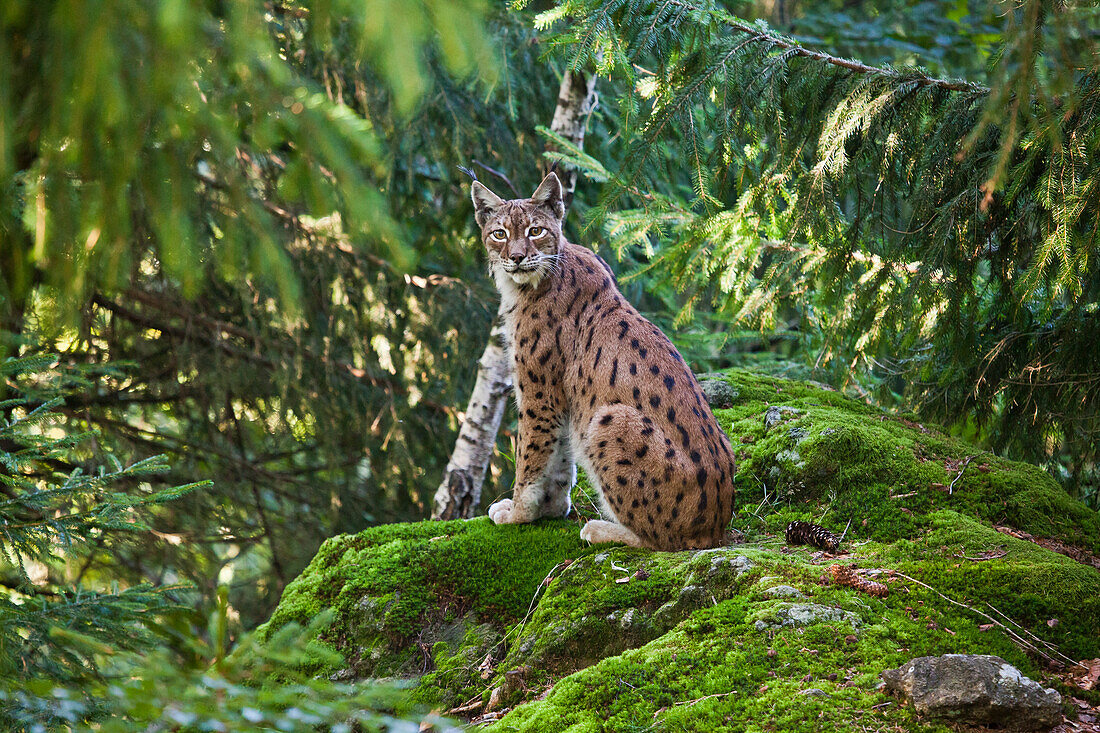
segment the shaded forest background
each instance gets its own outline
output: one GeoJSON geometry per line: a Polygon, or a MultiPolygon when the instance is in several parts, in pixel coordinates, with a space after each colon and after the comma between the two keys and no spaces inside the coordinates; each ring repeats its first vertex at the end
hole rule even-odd
{"type": "MultiPolygon", "coordinates": [[[[697,372],[742,365],[830,384],[892,409],[915,412],[1006,456],[1038,462],[1092,507],[1100,503],[1100,341],[1100,125],[1096,53],[1100,15],[1092,4],[979,0],[766,2],[591,0],[502,6],[471,0],[303,3],[63,2],[7,2],[0,15],[0,356],[24,359],[5,371],[0,397],[6,424],[47,409],[53,418],[2,437],[6,532],[0,580],[17,606],[28,598],[73,599],[74,586],[104,593],[170,584],[158,601],[188,611],[160,630],[178,654],[191,633],[221,643],[260,623],[324,538],[379,523],[425,518],[456,433],[496,306],[468,200],[467,167],[502,196],[527,196],[551,162],[581,171],[567,234],[611,259],[627,296],[670,335],[697,372]],[[570,65],[600,74],[583,152],[548,133],[561,75],[570,65]],[[101,482],[24,500],[76,470],[101,482]],[[45,543],[32,553],[11,528],[38,523],[45,543]],[[97,520],[108,482],[117,511],[97,520]],[[22,461],[30,433],[41,451],[22,461]],[[90,521],[58,529],[58,516],[90,521]]],[[[511,491],[511,429],[502,431],[484,495],[486,503],[511,491]]]]}

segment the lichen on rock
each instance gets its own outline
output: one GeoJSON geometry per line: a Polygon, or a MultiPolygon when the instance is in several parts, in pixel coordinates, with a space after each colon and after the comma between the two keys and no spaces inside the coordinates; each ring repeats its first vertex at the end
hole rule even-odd
{"type": "MultiPolygon", "coordinates": [[[[482,720],[498,731],[653,731],[947,729],[886,696],[878,687],[880,673],[919,657],[958,654],[995,655],[1046,686],[1043,658],[1022,648],[989,617],[1075,659],[1100,657],[1100,571],[996,527],[1100,553],[1100,519],[1036,467],[1003,459],[907,417],[892,415],[815,385],[736,370],[713,378],[730,385],[715,415],[738,453],[738,509],[732,524],[745,543],[706,551],[653,552],[612,545],[588,547],[579,541],[577,521],[544,521],[528,526],[494,526],[487,520],[382,526],[326,542],[308,568],[288,588],[267,630],[335,608],[337,620],[323,638],[346,657],[345,667],[314,672],[362,679],[395,675],[418,680],[413,694],[424,702],[468,719],[495,710],[482,720]],[[785,547],[783,531],[791,520],[812,521],[845,538],[837,555],[808,547],[785,547]],[[891,588],[885,599],[834,585],[826,569],[835,562],[854,567],[891,588]]],[[[583,475],[573,496],[580,520],[594,516],[596,502],[583,475]]]]}
{"type": "Polygon", "coordinates": [[[940,657],[923,657],[912,660],[898,668],[884,671],[882,675],[887,689],[904,697],[920,716],[973,725],[985,725],[1014,730],[1031,730],[1048,729],[1062,721],[1061,696],[1053,689],[1045,688],[1021,674],[1018,669],[997,656],[948,654],[940,657]]]}

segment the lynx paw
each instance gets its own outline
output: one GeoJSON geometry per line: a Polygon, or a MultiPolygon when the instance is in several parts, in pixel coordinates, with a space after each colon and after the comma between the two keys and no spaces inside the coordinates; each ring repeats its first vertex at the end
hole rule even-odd
{"type": "Polygon", "coordinates": [[[617,523],[600,520],[589,520],[580,531],[580,538],[590,543],[603,543],[612,542],[621,543],[635,547],[646,547],[641,539],[625,526],[617,523]]]}
{"type": "Polygon", "coordinates": [[[490,506],[488,510],[488,515],[494,524],[512,523],[514,520],[512,519],[514,507],[514,503],[512,499],[501,499],[490,506]]]}

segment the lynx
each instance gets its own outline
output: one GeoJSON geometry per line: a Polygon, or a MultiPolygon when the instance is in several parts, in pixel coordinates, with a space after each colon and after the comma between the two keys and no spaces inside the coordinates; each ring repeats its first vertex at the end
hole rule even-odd
{"type": "Polygon", "coordinates": [[[488,514],[494,523],[526,523],[545,516],[566,516],[578,462],[600,494],[602,519],[587,522],[580,536],[590,542],[615,542],[661,550],[714,547],[722,542],[734,503],[735,460],[727,438],[717,424],[695,377],[668,338],[624,299],[608,264],[589,249],[567,242],[561,232],[565,211],[561,181],[551,172],[529,199],[503,200],[475,180],[471,194],[493,276],[502,298],[502,313],[510,336],[519,419],[514,495],[491,504],[488,514]]]}

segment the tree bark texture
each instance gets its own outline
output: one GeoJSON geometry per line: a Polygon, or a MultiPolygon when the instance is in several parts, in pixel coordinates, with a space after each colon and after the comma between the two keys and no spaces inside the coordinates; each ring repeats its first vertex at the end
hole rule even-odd
{"type": "MultiPolygon", "coordinates": [[[[499,312],[491,330],[488,344],[480,360],[475,384],[457,440],[440,485],[434,497],[432,518],[441,520],[473,517],[479,508],[482,487],[513,382],[512,365],[503,318],[499,312]]],[[[551,130],[579,147],[583,147],[586,122],[595,104],[595,75],[567,70],[562,79],[551,130]]],[[[571,203],[577,180],[576,170],[556,170],[563,185],[566,208],[571,203]]]]}
{"type": "MultiPolygon", "coordinates": [[[[587,121],[596,103],[595,85],[596,75],[566,70],[559,89],[558,99],[550,130],[582,149],[587,121]]],[[[556,170],[556,172],[563,185],[566,210],[571,204],[577,181],[577,171],[572,169],[556,170]]]]}
{"type": "Polygon", "coordinates": [[[512,365],[506,342],[507,336],[503,316],[498,312],[489,336],[488,344],[480,360],[476,381],[456,442],[441,483],[434,498],[432,518],[441,520],[473,517],[479,505],[481,489],[513,382],[512,365]]]}

